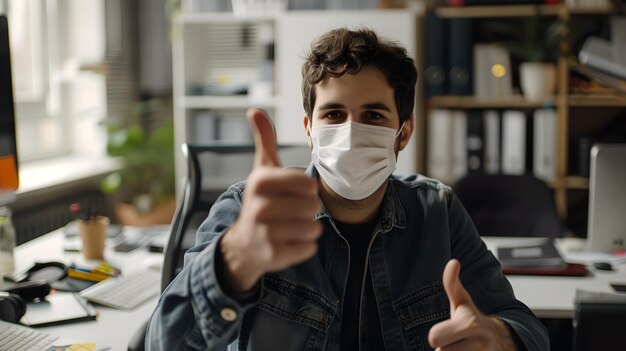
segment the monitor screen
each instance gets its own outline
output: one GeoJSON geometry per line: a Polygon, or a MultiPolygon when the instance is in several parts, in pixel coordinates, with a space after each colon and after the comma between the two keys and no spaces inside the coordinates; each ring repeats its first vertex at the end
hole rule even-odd
{"type": "Polygon", "coordinates": [[[626,250],[626,201],[626,186],[624,186],[626,177],[626,144],[597,144],[592,147],[591,154],[589,201],[588,246],[590,250],[611,253],[626,250]]]}
{"type": "Polygon", "coordinates": [[[6,16],[0,14],[0,192],[15,191],[18,186],[18,169],[15,118],[10,57],[8,24],[6,16]]]}

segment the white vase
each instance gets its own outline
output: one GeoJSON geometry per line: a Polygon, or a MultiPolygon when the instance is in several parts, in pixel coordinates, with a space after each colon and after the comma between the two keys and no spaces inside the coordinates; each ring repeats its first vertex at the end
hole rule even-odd
{"type": "Polygon", "coordinates": [[[520,84],[524,97],[529,100],[536,100],[545,99],[553,95],[554,95],[556,86],[556,69],[554,64],[550,63],[524,62],[520,64],[520,84]]]}

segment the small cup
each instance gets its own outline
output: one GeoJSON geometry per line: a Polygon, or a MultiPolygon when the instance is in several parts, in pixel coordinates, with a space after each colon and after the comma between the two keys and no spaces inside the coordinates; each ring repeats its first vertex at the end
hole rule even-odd
{"type": "Polygon", "coordinates": [[[82,251],[85,259],[104,259],[104,248],[107,235],[107,228],[110,222],[109,218],[104,216],[96,216],[95,218],[87,221],[79,220],[79,232],[82,244],[82,251]]]}

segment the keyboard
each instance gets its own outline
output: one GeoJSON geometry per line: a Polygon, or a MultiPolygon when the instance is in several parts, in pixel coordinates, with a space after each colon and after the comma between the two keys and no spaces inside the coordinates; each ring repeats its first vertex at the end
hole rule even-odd
{"type": "Polygon", "coordinates": [[[27,327],[2,321],[0,319],[0,351],[37,351],[48,350],[54,341],[59,337],[27,327]]]}
{"type": "Polygon", "coordinates": [[[147,268],[127,275],[109,278],[98,283],[80,292],[79,294],[91,302],[115,308],[127,310],[131,310],[149,300],[160,293],[160,289],[161,273],[156,270],[147,268]]]}

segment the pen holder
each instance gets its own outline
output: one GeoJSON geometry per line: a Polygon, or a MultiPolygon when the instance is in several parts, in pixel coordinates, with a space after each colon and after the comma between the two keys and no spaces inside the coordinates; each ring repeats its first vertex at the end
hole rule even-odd
{"type": "Polygon", "coordinates": [[[85,259],[104,259],[104,247],[105,245],[107,228],[110,222],[109,218],[104,216],[97,216],[94,218],[86,221],[82,220],[78,220],[79,226],[79,232],[82,244],[82,251],[85,259]]]}

